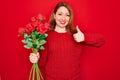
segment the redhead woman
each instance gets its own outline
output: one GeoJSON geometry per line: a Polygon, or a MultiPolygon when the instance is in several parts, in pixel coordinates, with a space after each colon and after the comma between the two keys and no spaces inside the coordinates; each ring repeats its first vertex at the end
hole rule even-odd
{"type": "Polygon", "coordinates": [[[71,8],[68,3],[64,2],[59,2],[54,9],[53,13],[52,13],[49,21],[51,25],[51,29],[48,33],[47,42],[45,45],[45,49],[44,51],[40,51],[40,57],[39,54],[36,55],[33,53],[30,54],[30,61],[31,63],[35,63],[39,62],[40,69],[42,70],[42,74],[45,80],[80,80],[80,55],[82,51],[82,47],[86,45],[94,46],[95,47],[99,47],[103,45],[104,43],[104,38],[100,35],[96,34],[92,34],[84,33],[80,30],[78,26],[75,27],[73,26],[74,20],[73,12],[71,8]]]}

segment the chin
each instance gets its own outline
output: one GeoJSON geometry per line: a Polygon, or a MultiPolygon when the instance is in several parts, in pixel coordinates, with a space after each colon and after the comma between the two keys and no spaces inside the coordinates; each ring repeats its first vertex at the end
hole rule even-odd
{"type": "Polygon", "coordinates": [[[59,25],[61,28],[65,28],[67,25],[59,25]]]}
{"type": "Polygon", "coordinates": [[[61,28],[65,28],[67,26],[60,26],[61,28]]]}

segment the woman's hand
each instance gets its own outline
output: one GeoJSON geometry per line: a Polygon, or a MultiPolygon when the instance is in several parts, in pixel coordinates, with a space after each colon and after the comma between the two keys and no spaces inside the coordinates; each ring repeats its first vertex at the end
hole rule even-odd
{"type": "Polygon", "coordinates": [[[80,42],[84,41],[84,35],[80,30],[78,26],[78,24],[76,27],[77,33],[73,34],[74,39],[76,42],[80,42]]]}
{"type": "Polygon", "coordinates": [[[39,53],[35,54],[36,53],[30,53],[29,59],[31,63],[37,63],[40,57],[39,53]]]}

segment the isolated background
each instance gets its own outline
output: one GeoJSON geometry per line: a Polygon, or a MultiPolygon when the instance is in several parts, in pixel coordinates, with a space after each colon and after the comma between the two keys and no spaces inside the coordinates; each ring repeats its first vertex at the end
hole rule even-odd
{"type": "Polygon", "coordinates": [[[27,80],[28,78],[30,69],[32,64],[29,61],[29,53],[32,51],[27,50],[24,48],[20,38],[18,36],[18,27],[22,27],[28,23],[31,17],[37,15],[38,13],[42,13],[44,15],[49,19],[51,13],[52,13],[53,9],[57,3],[57,2],[62,1],[66,1],[70,4],[73,9],[75,17],[75,25],[79,25],[79,26],[82,31],[102,34],[105,38],[106,40],[106,44],[100,48],[90,47],[86,46],[83,51],[84,52],[81,56],[80,63],[81,61],[81,67],[80,65],[81,73],[81,79],[79,80],[120,80],[120,47],[119,49],[120,41],[120,1],[118,0],[3,0],[1,1],[0,2],[0,74],[1,80],[27,80]]]}

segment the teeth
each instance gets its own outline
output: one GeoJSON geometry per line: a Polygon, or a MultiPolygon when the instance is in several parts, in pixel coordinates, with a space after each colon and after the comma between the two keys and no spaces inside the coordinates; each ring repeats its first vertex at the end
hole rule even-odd
{"type": "Polygon", "coordinates": [[[65,24],[65,22],[61,22],[59,23],[65,24]]]}

